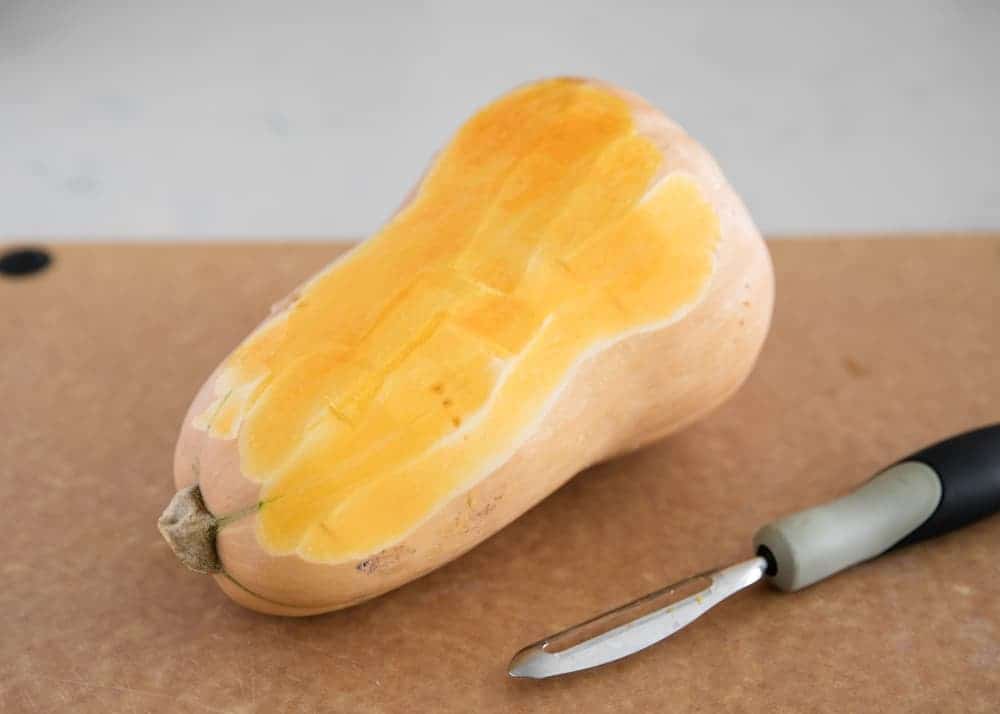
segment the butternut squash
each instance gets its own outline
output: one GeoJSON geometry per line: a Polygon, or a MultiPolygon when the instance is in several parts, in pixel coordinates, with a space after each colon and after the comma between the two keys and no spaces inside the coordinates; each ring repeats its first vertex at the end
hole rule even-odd
{"type": "Polygon", "coordinates": [[[733,393],[751,370],[768,328],[774,295],[769,254],[747,211],[707,152],[671,121],[631,93],[596,81],[564,78],[529,83],[475,113],[436,158],[403,207],[379,232],[322,270],[289,297],[221,363],[197,395],[183,423],[175,460],[176,495],[160,520],[160,529],[185,564],[215,576],[224,593],[247,607],[271,614],[304,615],[333,610],[379,595],[442,565],[498,531],[588,465],[642,446],[698,419],[733,393]]]}

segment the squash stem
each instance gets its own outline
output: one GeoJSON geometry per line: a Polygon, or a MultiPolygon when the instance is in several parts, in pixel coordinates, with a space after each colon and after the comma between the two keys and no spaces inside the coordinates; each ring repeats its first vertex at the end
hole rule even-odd
{"type": "Polygon", "coordinates": [[[181,562],[190,569],[202,573],[217,573],[223,571],[216,548],[216,536],[220,522],[205,506],[199,486],[195,484],[177,492],[172,499],[158,520],[159,530],[181,562]]]}

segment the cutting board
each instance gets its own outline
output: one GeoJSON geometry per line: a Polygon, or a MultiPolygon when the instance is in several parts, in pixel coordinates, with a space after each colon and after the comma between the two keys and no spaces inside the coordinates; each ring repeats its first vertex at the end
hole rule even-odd
{"type": "Polygon", "coordinates": [[[736,396],[704,421],[650,448],[588,470],[506,529],[455,562],[393,593],[344,611],[306,619],[284,619],[251,613],[229,602],[210,579],[184,570],[158,535],[154,522],[171,495],[171,451],[186,404],[217,361],[266,314],[270,304],[343,250],[343,244],[141,245],[54,245],[52,267],[35,276],[0,280],[0,497],[5,508],[0,546],[0,709],[4,712],[568,712],[572,711],[997,712],[1000,701],[1000,516],[866,564],[799,593],[783,594],[761,585],[729,601],[671,640],[602,669],[542,682],[508,680],[509,655],[528,642],[683,576],[748,556],[753,530],[774,517],[843,493],[894,459],[943,436],[1000,419],[1000,235],[909,238],[771,241],[779,290],[774,325],[756,371],[736,396]]]}

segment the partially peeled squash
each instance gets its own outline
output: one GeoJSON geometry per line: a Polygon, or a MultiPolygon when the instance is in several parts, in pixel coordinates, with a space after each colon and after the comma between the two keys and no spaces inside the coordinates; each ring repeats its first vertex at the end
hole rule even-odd
{"type": "Polygon", "coordinates": [[[671,433],[706,414],[734,392],[750,372],[769,327],[774,279],[767,250],[747,211],[708,153],[671,121],[631,93],[591,80],[553,79],[519,87],[473,115],[440,153],[401,209],[378,233],[330,264],[292,294],[222,362],[199,392],[184,420],[174,462],[177,493],[160,520],[160,529],[184,563],[214,576],[227,595],[249,608],[273,614],[304,615],[338,609],[384,593],[448,562],[504,527],[582,469],[671,433]]]}

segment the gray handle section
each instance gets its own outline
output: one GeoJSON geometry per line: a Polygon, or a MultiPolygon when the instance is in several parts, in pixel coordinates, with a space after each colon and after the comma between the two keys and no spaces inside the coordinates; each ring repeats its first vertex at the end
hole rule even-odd
{"type": "Polygon", "coordinates": [[[754,547],[760,552],[762,545],[769,553],[769,581],[782,590],[793,591],[806,587],[851,566],[882,554],[923,524],[934,512],[942,498],[942,484],[937,474],[929,465],[915,461],[904,461],[882,472],[851,493],[834,501],[784,517],[760,529],[754,536],[754,547]]]}

